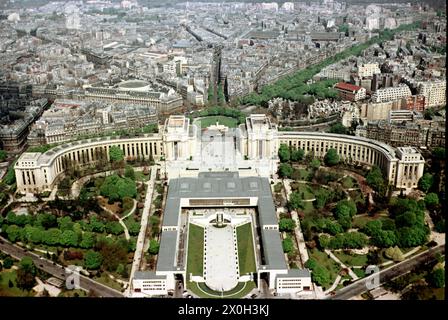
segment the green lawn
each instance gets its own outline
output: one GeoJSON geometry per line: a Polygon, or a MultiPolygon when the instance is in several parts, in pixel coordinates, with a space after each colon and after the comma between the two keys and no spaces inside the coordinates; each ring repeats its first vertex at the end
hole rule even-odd
{"type": "Polygon", "coordinates": [[[189,282],[188,289],[192,291],[196,295],[201,298],[212,298],[216,299],[221,298],[242,298],[249,294],[256,286],[254,281],[243,283],[245,282],[239,282],[237,286],[233,289],[223,293],[215,291],[209,288],[203,283],[189,282]]]}
{"type": "Polygon", "coordinates": [[[367,265],[367,255],[362,255],[352,254],[354,255],[347,254],[343,252],[333,252],[334,255],[345,264],[349,266],[363,266],[367,265]]]}
{"type": "Polygon", "coordinates": [[[340,265],[335,262],[335,261],[328,257],[326,253],[318,250],[316,249],[313,249],[309,250],[309,256],[316,261],[318,265],[326,269],[327,269],[330,274],[330,280],[328,283],[324,283],[323,286],[324,290],[325,290],[331,287],[331,286],[334,282],[340,270],[341,270],[340,265]]]}
{"type": "Polygon", "coordinates": [[[12,271],[6,271],[0,272],[0,297],[2,296],[6,297],[7,296],[15,297],[28,296],[33,296],[33,292],[28,292],[21,289],[17,288],[16,283],[16,279],[17,275],[15,270],[10,270],[12,271]],[[13,287],[9,288],[9,279],[13,283],[13,287]]]}
{"type": "Polygon", "coordinates": [[[189,224],[188,248],[187,269],[187,275],[191,274],[195,276],[203,276],[203,257],[204,235],[204,229],[201,227],[193,224],[189,224]]]}
{"type": "Polygon", "coordinates": [[[313,212],[315,210],[313,204],[313,202],[309,201],[307,202],[303,202],[303,207],[304,205],[303,211],[305,214],[309,214],[313,212]]]}
{"type": "Polygon", "coordinates": [[[106,272],[102,272],[100,277],[97,277],[93,279],[103,284],[116,290],[121,291],[122,287],[123,286],[119,283],[110,278],[106,272]]]}
{"type": "Polygon", "coordinates": [[[255,257],[253,246],[253,242],[252,231],[251,223],[248,223],[241,226],[237,227],[237,239],[238,249],[239,265],[240,275],[244,275],[252,272],[256,272],[255,257]]]}
{"type": "Polygon", "coordinates": [[[366,275],[364,270],[360,268],[352,268],[352,271],[360,278],[364,278],[365,276],[366,275]]]}
{"type": "Polygon", "coordinates": [[[220,125],[224,125],[230,128],[236,128],[238,123],[236,119],[230,117],[222,116],[209,116],[199,119],[201,123],[201,128],[206,128],[210,126],[211,125],[215,125],[217,121],[218,121],[220,125]]]}
{"type": "Polygon", "coordinates": [[[315,197],[313,193],[311,188],[307,185],[303,184],[299,184],[298,192],[299,192],[302,198],[302,199],[307,200],[312,199],[315,197]]]}
{"type": "Polygon", "coordinates": [[[88,295],[89,294],[85,291],[81,289],[75,289],[73,290],[67,290],[60,293],[58,297],[87,297],[88,295]]]}

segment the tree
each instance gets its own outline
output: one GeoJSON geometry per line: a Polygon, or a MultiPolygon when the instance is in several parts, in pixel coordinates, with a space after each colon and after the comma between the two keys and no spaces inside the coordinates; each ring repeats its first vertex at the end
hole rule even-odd
{"type": "Polygon", "coordinates": [[[320,167],[321,163],[317,158],[313,158],[310,162],[309,164],[310,168],[315,169],[313,170],[317,170],[320,167]]]}
{"type": "Polygon", "coordinates": [[[404,259],[402,251],[396,245],[395,247],[391,247],[385,250],[385,255],[390,259],[391,259],[396,262],[403,261],[404,259]]]}
{"type": "Polygon", "coordinates": [[[33,260],[29,257],[26,257],[22,258],[19,264],[19,268],[17,271],[17,276],[16,280],[17,286],[18,287],[24,290],[31,290],[34,286],[36,282],[35,280],[36,268],[35,268],[33,260]]]}
{"type": "Polygon", "coordinates": [[[293,210],[302,209],[303,207],[303,203],[299,193],[296,192],[292,192],[290,195],[288,203],[288,206],[289,210],[293,210]]]}
{"type": "Polygon", "coordinates": [[[81,248],[88,249],[93,248],[95,244],[95,234],[91,232],[84,232],[82,235],[82,239],[79,244],[81,248]]]}
{"type": "Polygon", "coordinates": [[[160,246],[158,242],[156,240],[152,239],[151,239],[149,248],[149,252],[151,255],[155,255],[158,254],[159,250],[159,246],[160,246]]]}
{"type": "Polygon", "coordinates": [[[439,204],[439,198],[437,194],[435,193],[429,193],[425,196],[424,200],[426,205],[430,207],[433,207],[439,204]]]}
{"type": "Polygon", "coordinates": [[[0,162],[3,162],[5,159],[6,161],[7,155],[6,151],[2,150],[0,150],[0,162]]]}
{"type": "Polygon", "coordinates": [[[303,159],[305,154],[303,149],[298,148],[300,149],[294,149],[296,148],[292,149],[290,157],[291,161],[297,162],[302,160],[303,159]]]}
{"type": "Polygon", "coordinates": [[[46,229],[54,227],[56,227],[58,223],[57,222],[56,216],[53,215],[48,213],[40,213],[36,216],[35,225],[37,226],[41,226],[46,229]]]}
{"type": "Polygon", "coordinates": [[[124,176],[131,179],[131,180],[135,181],[135,173],[133,168],[131,167],[133,166],[128,165],[125,167],[125,171],[124,176]]]}
{"type": "Polygon", "coordinates": [[[116,272],[117,273],[121,275],[121,276],[126,278],[127,277],[126,266],[125,268],[124,264],[120,263],[117,267],[116,272]]]}
{"type": "Polygon", "coordinates": [[[322,286],[326,284],[330,281],[330,275],[327,269],[323,268],[323,267],[318,265],[312,272],[311,275],[313,283],[314,282],[320,286],[322,286]]]}
{"type": "Polygon", "coordinates": [[[88,250],[84,255],[84,265],[87,269],[94,270],[99,268],[100,267],[103,260],[102,255],[98,252],[94,252],[96,251],[88,250]]]}
{"type": "Polygon", "coordinates": [[[446,151],[444,147],[436,147],[435,149],[434,147],[433,153],[434,157],[439,160],[445,160],[446,158],[446,151]]]}
{"type": "Polygon", "coordinates": [[[426,228],[418,227],[404,227],[402,228],[401,228],[397,231],[398,241],[399,246],[403,248],[408,248],[413,247],[424,244],[426,242],[428,230],[426,228]]]}
{"type": "Polygon", "coordinates": [[[69,230],[73,230],[73,226],[74,224],[70,216],[67,216],[63,217],[57,218],[57,222],[60,230],[63,231],[69,230]]]}
{"type": "Polygon", "coordinates": [[[374,234],[371,240],[375,246],[382,248],[386,248],[394,246],[397,244],[397,237],[395,232],[390,230],[381,230],[374,234]]]}
{"type": "Polygon", "coordinates": [[[287,253],[291,253],[294,249],[294,245],[292,240],[288,235],[282,242],[282,247],[284,252],[287,253]]]}
{"type": "Polygon", "coordinates": [[[79,239],[78,238],[78,234],[75,232],[71,230],[64,230],[61,236],[61,242],[60,240],[61,245],[68,247],[74,247],[78,246],[79,239]]]}
{"type": "Polygon", "coordinates": [[[289,147],[285,144],[281,144],[279,148],[278,155],[280,159],[281,162],[287,162],[289,161],[291,156],[289,147]]]}
{"type": "Polygon", "coordinates": [[[119,162],[124,160],[124,155],[122,149],[117,146],[111,146],[109,150],[109,156],[111,161],[114,162],[119,162]]]}
{"type": "Polygon", "coordinates": [[[435,288],[441,288],[445,287],[445,273],[443,268],[437,268],[430,273],[428,277],[428,281],[431,286],[435,288]]]}
{"type": "Polygon", "coordinates": [[[341,233],[343,232],[343,228],[338,222],[334,222],[328,221],[330,222],[326,224],[325,230],[332,235],[337,235],[335,234],[341,233]]]}
{"type": "Polygon", "coordinates": [[[47,245],[53,246],[59,244],[61,240],[62,236],[62,232],[59,229],[53,228],[50,229],[46,231],[43,231],[42,240],[43,243],[47,245]]]}
{"type": "Polygon", "coordinates": [[[305,267],[311,270],[314,270],[318,265],[316,261],[314,259],[310,258],[310,260],[309,258],[305,264],[305,267]]]}
{"type": "Polygon", "coordinates": [[[342,125],[343,124],[339,122],[331,126],[328,132],[330,133],[341,134],[348,134],[348,132],[347,128],[342,125]]]}
{"type": "Polygon", "coordinates": [[[19,240],[21,234],[21,230],[18,226],[14,225],[9,225],[6,229],[6,233],[9,241],[14,242],[15,242],[18,240],[19,240]]]}
{"type": "Polygon", "coordinates": [[[133,217],[131,217],[127,219],[126,223],[127,229],[128,227],[129,234],[135,236],[139,234],[140,230],[140,223],[136,222],[133,217]]]}
{"type": "Polygon", "coordinates": [[[102,258],[103,258],[102,263],[103,268],[109,271],[116,271],[119,264],[126,264],[127,260],[128,244],[126,239],[120,239],[116,241],[106,241],[102,240],[98,241],[97,245],[96,245],[101,254],[102,258]]]}
{"type": "Polygon", "coordinates": [[[9,269],[13,266],[14,262],[14,260],[10,257],[9,256],[7,257],[3,260],[3,266],[5,269],[9,269]]]}
{"type": "Polygon", "coordinates": [[[285,163],[281,163],[278,170],[279,176],[283,178],[287,177],[291,177],[293,172],[293,168],[289,164],[285,163]]]}
{"type": "Polygon", "coordinates": [[[118,200],[122,200],[125,197],[135,198],[137,194],[136,183],[129,178],[122,178],[115,174],[109,176],[105,178],[103,183],[100,188],[100,193],[101,195],[109,198],[109,201],[113,202],[118,200]]]}
{"type": "Polygon", "coordinates": [[[363,232],[370,236],[373,236],[381,232],[382,227],[382,223],[381,220],[374,220],[366,223],[366,224],[362,229],[363,232]]]}
{"type": "Polygon", "coordinates": [[[429,173],[425,173],[419,180],[418,185],[421,190],[425,192],[427,192],[431,187],[433,185],[434,179],[433,175],[429,173]]]}
{"type": "Polygon", "coordinates": [[[95,216],[94,216],[90,219],[89,224],[91,231],[95,232],[100,233],[104,232],[105,228],[105,224],[101,221],[95,216]]]}
{"type": "Polygon", "coordinates": [[[380,192],[384,186],[384,179],[380,168],[376,166],[373,166],[371,170],[368,173],[366,177],[366,181],[368,185],[372,187],[375,191],[380,192]]]}
{"type": "Polygon", "coordinates": [[[336,149],[331,148],[331,149],[328,150],[324,158],[325,163],[330,166],[333,166],[339,163],[340,159],[339,155],[337,153],[336,149]]]}
{"type": "Polygon", "coordinates": [[[284,219],[280,219],[279,224],[279,230],[282,232],[290,232],[295,230],[296,224],[295,220],[286,218],[282,218],[284,219]]]}
{"type": "Polygon", "coordinates": [[[109,221],[111,222],[107,222],[105,228],[106,228],[106,232],[116,235],[118,235],[124,232],[124,230],[120,223],[116,221],[109,221]]]}
{"type": "Polygon", "coordinates": [[[336,219],[338,219],[342,216],[349,216],[351,219],[357,213],[357,209],[356,205],[353,200],[346,200],[346,199],[338,202],[334,210],[334,214],[336,219]]]}

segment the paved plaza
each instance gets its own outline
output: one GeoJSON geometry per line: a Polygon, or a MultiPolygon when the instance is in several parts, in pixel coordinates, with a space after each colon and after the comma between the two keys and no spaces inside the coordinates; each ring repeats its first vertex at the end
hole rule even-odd
{"type": "Polygon", "coordinates": [[[204,257],[205,261],[204,266],[205,266],[204,273],[206,284],[208,287],[219,292],[224,291],[228,291],[234,288],[238,283],[238,253],[236,241],[236,236],[234,227],[228,225],[224,227],[216,227],[209,225],[205,230],[205,253],[204,257]]]}

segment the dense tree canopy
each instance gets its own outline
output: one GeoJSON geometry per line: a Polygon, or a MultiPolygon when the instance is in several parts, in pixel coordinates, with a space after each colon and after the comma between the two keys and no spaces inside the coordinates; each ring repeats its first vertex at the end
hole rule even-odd
{"type": "Polygon", "coordinates": [[[131,165],[126,165],[124,175],[125,177],[130,179],[134,181],[135,181],[135,174],[134,170],[131,165]]]}
{"type": "Polygon", "coordinates": [[[2,162],[7,158],[7,154],[6,151],[2,150],[0,150],[0,162],[2,162]]]}
{"type": "Polygon", "coordinates": [[[329,166],[333,166],[339,163],[340,159],[340,158],[336,150],[337,149],[330,148],[325,155],[324,159],[325,163],[329,166]]]}
{"type": "Polygon", "coordinates": [[[99,269],[101,265],[103,259],[101,254],[98,252],[94,252],[96,251],[88,250],[84,255],[84,266],[88,269],[92,270],[99,269]]]}
{"type": "Polygon", "coordinates": [[[371,170],[368,173],[366,177],[366,181],[375,191],[380,192],[384,186],[384,179],[380,168],[376,166],[373,166],[371,170]]]}
{"type": "Polygon", "coordinates": [[[150,240],[149,253],[153,255],[154,255],[158,254],[159,250],[159,246],[160,246],[158,242],[156,240],[152,239],[150,240]]]}
{"type": "Polygon", "coordinates": [[[284,178],[288,178],[292,176],[293,170],[292,166],[290,164],[286,163],[281,163],[279,166],[278,173],[280,177],[284,178]]]}
{"type": "Polygon", "coordinates": [[[434,179],[433,175],[429,173],[424,173],[424,174],[420,179],[418,183],[419,188],[423,191],[425,192],[429,192],[428,191],[431,187],[433,185],[434,179]]]}
{"type": "Polygon", "coordinates": [[[290,232],[295,230],[296,224],[295,220],[288,218],[283,218],[279,220],[279,230],[282,232],[290,232]]]}
{"type": "Polygon", "coordinates": [[[33,260],[29,257],[26,257],[22,258],[19,264],[19,268],[16,273],[17,273],[16,284],[17,282],[17,287],[26,290],[31,290],[34,286],[36,284],[35,277],[36,273],[36,269],[33,260]]]}
{"type": "Polygon", "coordinates": [[[136,182],[128,178],[123,178],[115,174],[109,176],[105,178],[103,183],[100,188],[100,194],[103,196],[108,197],[110,202],[121,200],[125,197],[129,197],[133,198],[137,196],[136,182]]]}
{"type": "Polygon", "coordinates": [[[290,159],[291,155],[289,147],[285,144],[281,144],[278,151],[278,155],[281,162],[288,162],[290,159]]]}
{"type": "Polygon", "coordinates": [[[292,240],[288,235],[282,242],[283,251],[286,253],[289,253],[293,251],[294,249],[294,245],[292,240]]]}
{"type": "Polygon", "coordinates": [[[291,153],[290,160],[296,162],[301,161],[304,157],[305,153],[303,149],[297,148],[292,148],[291,153]]]}
{"type": "Polygon", "coordinates": [[[111,161],[114,162],[119,162],[123,160],[124,160],[124,155],[122,149],[117,146],[111,146],[109,150],[109,156],[111,161]]]}
{"type": "Polygon", "coordinates": [[[289,197],[288,206],[289,209],[292,210],[302,209],[303,208],[303,204],[302,199],[299,193],[295,192],[292,192],[289,197]]]}
{"type": "Polygon", "coordinates": [[[430,207],[433,206],[435,206],[439,204],[439,198],[437,194],[435,193],[429,193],[425,196],[424,200],[426,205],[430,207]]]}
{"type": "Polygon", "coordinates": [[[430,273],[428,277],[428,281],[431,286],[437,288],[441,288],[445,287],[445,272],[443,268],[437,268],[430,273]]]}

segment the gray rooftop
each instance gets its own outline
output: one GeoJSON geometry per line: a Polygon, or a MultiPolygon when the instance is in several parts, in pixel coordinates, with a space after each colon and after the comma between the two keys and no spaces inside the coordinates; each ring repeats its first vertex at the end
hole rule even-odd
{"type": "Polygon", "coordinates": [[[156,273],[152,271],[135,271],[134,275],[134,279],[138,280],[142,280],[159,279],[166,279],[166,275],[156,275],[156,273]]]}
{"type": "Polygon", "coordinates": [[[170,180],[168,191],[167,202],[164,214],[163,226],[177,226],[179,217],[180,207],[180,198],[219,198],[242,197],[258,197],[258,212],[261,225],[275,225],[278,223],[272,198],[271,187],[267,178],[257,177],[239,177],[237,172],[205,172],[199,174],[197,178],[192,178],[188,177],[175,179],[170,180]]]}
{"type": "Polygon", "coordinates": [[[287,274],[280,274],[276,276],[279,278],[301,278],[310,277],[311,275],[310,271],[307,269],[290,269],[287,274]]]}
{"type": "Polygon", "coordinates": [[[278,230],[268,229],[261,229],[261,234],[262,244],[264,259],[264,266],[268,269],[287,269],[281,241],[280,234],[278,230]]]}
{"type": "Polygon", "coordinates": [[[177,270],[176,265],[176,261],[177,241],[178,231],[168,231],[164,230],[166,231],[162,231],[159,251],[157,263],[157,268],[156,266],[157,271],[173,271],[177,270]]]}

